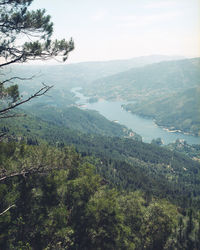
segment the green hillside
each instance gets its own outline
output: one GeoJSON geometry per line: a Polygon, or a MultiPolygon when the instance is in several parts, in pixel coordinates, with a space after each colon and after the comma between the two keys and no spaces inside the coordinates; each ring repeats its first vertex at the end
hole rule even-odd
{"type": "Polygon", "coordinates": [[[169,93],[173,93],[178,91],[182,91],[185,89],[198,86],[200,77],[200,61],[199,57],[194,59],[189,59],[176,61],[162,62],[153,64],[138,68],[134,68],[124,72],[107,77],[98,79],[99,80],[94,81],[88,86],[84,87],[84,94],[91,96],[95,96],[107,99],[112,99],[135,100],[150,97],[159,97],[169,93]]]}
{"type": "Polygon", "coordinates": [[[91,249],[144,249],[166,249],[173,249],[177,246],[181,249],[188,249],[192,246],[199,246],[199,237],[192,238],[193,235],[198,235],[199,226],[198,221],[198,212],[191,208],[187,209],[176,206],[165,199],[159,199],[151,196],[151,190],[146,194],[140,191],[129,191],[110,188],[106,179],[97,174],[95,166],[90,164],[94,159],[82,157],[71,147],[54,148],[46,145],[34,146],[29,146],[22,143],[4,143],[0,142],[0,156],[1,174],[7,172],[7,178],[1,180],[0,193],[1,202],[0,207],[1,211],[10,206],[9,210],[0,216],[0,228],[1,232],[0,243],[1,249],[68,249],[72,250],[91,249]],[[25,171],[13,177],[8,177],[9,171],[21,171],[25,171]],[[25,169],[20,167],[26,163],[25,169]]]}
{"type": "MultiPolygon", "coordinates": [[[[122,121],[119,114],[132,118],[132,114],[123,111],[119,102],[102,101],[103,107],[96,108],[99,112],[83,109],[90,106],[87,102],[94,104],[99,98],[131,100],[132,104],[125,106],[135,112],[136,107],[146,109],[146,115],[157,119],[157,124],[167,123],[172,129],[181,129],[199,135],[199,100],[200,58],[180,60],[180,57],[154,55],[129,59],[98,62],[87,62],[62,65],[74,49],[78,48],[73,61],[79,58],[112,58],[135,52],[145,54],[154,48],[143,46],[144,39],[141,40],[141,52],[138,38],[143,34],[152,36],[153,27],[158,23],[169,28],[169,5],[147,3],[128,5],[123,3],[120,8],[116,1],[112,3],[101,2],[88,6],[86,2],[56,1],[8,0],[0,0],[0,250],[200,250],[200,145],[189,145],[182,139],[163,147],[162,141],[145,121],[138,121],[146,136],[146,132],[157,137],[150,143],[142,143],[142,137],[118,122],[124,121],[129,126],[136,129],[137,123],[131,120],[127,121],[125,116],[122,121]],[[111,122],[100,114],[104,108],[115,120],[111,122]],[[138,8],[146,11],[140,15],[144,21],[138,22],[138,8]],[[160,15],[159,8],[166,9],[166,15],[160,15]],[[126,35],[129,27],[134,36],[126,35]],[[78,93],[79,89],[85,93],[85,97],[78,93]],[[137,35],[136,44],[133,38],[137,35]],[[57,65],[52,64],[54,58],[57,65]],[[47,59],[51,64],[44,63],[47,59]],[[141,31],[148,28],[145,33],[141,31]]],[[[173,21],[182,16],[172,14],[173,21]]],[[[159,33],[157,42],[164,37],[159,33]]],[[[160,51],[167,47],[161,44],[160,51]]],[[[167,46],[168,51],[176,50],[167,46]]]]}
{"type": "Polygon", "coordinates": [[[0,229],[2,233],[0,239],[0,248],[5,249],[99,249],[143,249],[144,245],[148,249],[173,249],[177,246],[181,249],[188,249],[192,246],[200,246],[199,238],[193,236],[198,235],[199,229],[200,186],[199,178],[200,174],[200,163],[184,155],[171,150],[128,138],[104,136],[103,134],[111,134],[111,130],[121,131],[121,126],[112,127],[113,123],[103,119],[97,112],[84,111],[74,108],[60,110],[44,105],[40,110],[36,104],[35,111],[40,117],[29,115],[0,121],[1,134],[5,134],[3,140],[0,144],[0,212],[0,229]],[[71,122],[74,128],[70,129],[64,126],[71,122]],[[86,132],[77,131],[75,128],[86,132]],[[96,126],[92,127],[93,122],[96,126]]]}
{"type": "Polygon", "coordinates": [[[149,56],[137,57],[129,59],[119,60],[93,62],[86,62],[70,64],[62,65],[23,65],[23,68],[19,65],[14,65],[5,69],[6,75],[11,77],[16,76],[26,77],[35,76],[32,80],[27,81],[26,85],[30,85],[34,83],[33,87],[35,87],[42,82],[48,83],[50,85],[54,85],[59,86],[67,90],[76,86],[80,87],[84,86],[93,81],[102,77],[105,77],[125,71],[135,67],[141,67],[149,64],[156,63],[163,61],[176,60],[183,59],[180,57],[172,56],[154,55],[149,56]]]}
{"type": "MultiPolygon", "coordinates": [[[[36,145],[47,142],[51,145],[62,147],[65,145],[71,146],[75,146],[76,150],[84,156],[97,157],[103,164],[97,162],[97,170],[110,184],[126,190],[135,190],[139,189],[145,192],[148,192],[159,197],[167,197],[172,201],[181,205],[187,195],[194,191],[199,194],[200,188],[198,181],[198,174],[200,167],[199,163],[190,159],[183,155],[172,152],[164,148],[131,139],[125,138],[109,137],[101,135],[89,134],[84,134],[77,130],[68,129],[62,126],[55,125],[55,124],[43,121],[40,118],[29,116],[15,119],[10,123],[8,119],[1,123],[2,132],[6,132],[9,136],[9,140],[15,140],[28,143],[30,145],[36,145]]],[[[93,165],[97,161],[92,161],[93,165]]]]}
{"type": "Polygon", "coordinates": [[[114,122],[107,120],[104,116],[100,115],[97,111],[89,110],[82,110],[76,107],[60,108],[53,107],[48,105],[39,103],[40,104],[31,105],[26,107],[27,112],[33,114],[44,121],[50,122],[52,124],[57,125],[63,128],[67,128],[80,131],[80,132],[88,134],[99,134],[107,136],[128,137],[132,134],[134,134],[133,139],[141,140],[141,136],[135,133],[130,129],[124,126],[114,122]]]}
{"type": "Polygon", "coordinates": [[[129,110],[133,113],[145,116],[154,118],[157,124],[165,127],[171,130],[180,130],[184,132],[196,135],[200,135],[200,87],[196,88],[192,88],[187,90],[183,92],[168,96],[164,98],[158,98],[154,100],[149,100],[133,104],[124,105],[123,107],[127,110],[129,110]]]}

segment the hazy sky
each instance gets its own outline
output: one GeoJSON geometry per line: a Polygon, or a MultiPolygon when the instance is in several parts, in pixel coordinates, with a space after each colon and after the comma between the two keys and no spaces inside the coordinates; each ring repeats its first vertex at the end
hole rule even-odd
{"type": "Polygon", "coordinates": [[[200,0],[56,0],[35,0],[32,5],[35,8],[45,8],[52,17],[54,23],[55,37],[60,38],[73,38],[75,42],[75,50],[70,54],[68,62],[121,59],[154,54],[175,55],[182,55],[188,57],[195,57],[200,56],[200,0]]]}

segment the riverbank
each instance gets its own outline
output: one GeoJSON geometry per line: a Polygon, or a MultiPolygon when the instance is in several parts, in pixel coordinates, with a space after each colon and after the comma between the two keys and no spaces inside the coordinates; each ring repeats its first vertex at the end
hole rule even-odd
{"type": "Polygon", "coordinates": [[[129,104],[127,105],[122,105],[122,109],[126,110],[126,111],[131,113],[133,115],[137,115],[145,119],[152,119],[155,124],[155,126],[157,126],[166,131],[169,133],[180,133],[186,135],[194,136],[200,139],[200,128],[198,132],[199,133],[195,133],[191,131],[189,131],[189,128],[183,129],[181,127],[181,123],[179,127],[176,126],[171,122],[169,126],[169,121],[166,122],[168,123],[163,122],[161,119],[157,119],[155,116],[148,114],[149,115],[139,112],[138,112],[134,110],[133,112],[133,108],[129,107],[129,106],[133,104],[129,104]]]}
{"type": "Polygon", "coordinates": [[[137,115],[122,109],[122,106],[127,104],[125,103],[127,102],[115,101],[98,100],[98,102],[92,103],[88,103],[88,97],[84,96],[83,94],[79,92],[80,88],[72,89],[72,91],[79,99],[76,104],[86,105],[86,107],[79,107],[83,109],[88,109],[95,110],[111,121],[117,120],[121,124],[126,126],[126,127],[131,129],[138,134],[142,136],[142,141],[150,143],[153,139],[160,138],[163,140],[165,145],[174,142],[178,139],[186,140],[188,144],[200,144],[200,138],[195,136],[184,134],[176,131],[172,132],[165,130],[156,124],[154,120],[149,118],[148,119],[137,115]]]}

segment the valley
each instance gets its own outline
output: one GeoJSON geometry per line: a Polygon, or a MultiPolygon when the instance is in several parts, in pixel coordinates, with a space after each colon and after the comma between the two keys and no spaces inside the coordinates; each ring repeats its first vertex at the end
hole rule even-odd
{"type": "Polygon", "coordinates": [[[200,73],[198,7],[197,1],[178,0],[170,1],[157,0],[131,1],[78,1],[0,0],[0,249],[7,250],[200,250],[200,73]]]}
{"type": "MultiPolygon", "coordinates": [[[[41,69],[37,66],[26,66],[21,72],[19,66],[12,67],[11,74],[37,75],[35,79],[31,79],[27,84],[19,83],[19,88],[24,97],[28,96],[33,90],[32,85],[36,89],[41,81],[46,82],[50,85],[56,83],[47,96],[33,101],[30,106],[37,103],[39,108],[41,102],[48,107],[65,108],[75,105],[79,98],[83,96],[71,92],[71,89],[80,87],[82,94],[89,98],[87,107],[94,109],[96,104],[96,111],[103,111],[97,106],[101,103],[103,108],[106,101],[112,103],[121,104],[124,109],[141,117],[132,116],[137,120],[130,123],[125,120],[120,120],[120,123],[125,125],[142,136],[145,142],[149,142],[154,139],[159,137],[163,139],[165,144],[176,140],[177,138],[184,139],[191,143],[199,143],[198,137],[199,131],[199,96],[195,95],[195,99],[189,104],[192,93],[189,93],[189,89],[199,87],[200,72],[200,66],[199,58],[191,59],[182,59],[170,61],[170,58],[159,56],[151,56],[153,57],[136,58],[131,60],[103,62],[95,62],[66,65],[67,66],[55,66],[53,71],[51,66],[42,66],[42,74],[39,73],[41,69]],[[146,127],[146,131],[137,130],[137,121],[139,118],[141,123],[143,120],[143,126],[139,125],[138,128],[146,127]],[[170,140],[166,139],[165,134],[165,130],[168,134],[170,140]],[[181,93],[188,90],[188,94],[184,96],[181,93]],[[161,129],[156,128],[154,122],[158,125],[161,129]],[[191,141],[192,135],[197,138],[191,141]],[[119,65],[122,65],[121,73],[119,65]],[[34,84],[36,79],[38,84],[34,84]],[[161,106],[163,108],[160,114],[161,106]],[[179,110],[175,107],[180,107],[179,110]],[[173,110],[173,115],[170,111],[173,110]],[[165,60],[161,62],[158,60],[165,60]],[[178,103],[180,99],[181,104],[178,103]]],[[[109,117],[109,114],[101,113],[111,120],[119,120],[115,117],[109,117]]],[[[113,107],[104,107],[105,111],[113,107]]],[[[80,101],[86,104],[86,99],[80,101]]],[[[119,107],[117,112],[122,113],[119,107]]]]}
{"type": "Polygon", "coordinates": [[[192,134],[198,136],[200,135],[200,91],[199,87],[194,88],[190,88],[183,92],[179,92],[175,94],[168,95],[167,97],[154,99],[155,100],[148,100],[136,103],[137,104],[128,104],[123,106],[126,110],[136,114],[141,115],[145,117],[150,117],[154,119],[157,125],[168,128],[168,131],[174,132],[178,131],[187,134],[192,134]]]}
{"type": "MultiPolygon", "coordinates": [[[[58,247],[58,240],[62,241],[66,249],[84,249],[95,245],[88,231],[93,227],[97,232],[105,226],[111,227],[123,234],[117,241],[114,234],[109,236],[115,242],[117,249],[121,249],[121,241],[126,240],[127,249],[142,249],[145,241],[148,249],[152,249],[147,240],[157,243],[154,233],[150,234],[144,228],[152,223],[150,218],[144,219],[147,214],[162,222],[155,222],[154,226],[159,228],[158,237],[166,234],[166,229],[161,230],[163,223],[163,217],[169,228],[166,238],[160,241],[160,249],[173,247],[177,244],[182,247],[189,246],[193,235],[198,233],[198,213],[200,205],[200,184],[199,180],[200,166],[200,159],[199,136],[183,134],[183,129],[175,126],[175,119],[169,117],[173,114],[181,125],[181,118],[191,120],[186,127],[193,128],[190,124],[195,124],[198,131],[198,119],[194,119],[198,110],[198,105],[194,108],[198,101],[196,59],[191,62],[195,61],[194,72],[183,77],[176,87],[177,80],[167,87],[164,78],[156,88],[152,80],[148,86],[140,84],[144,81],[144,71],[145,67],[156,68],[168,64],[171,72],[174,64],[179,65],[178,61],[167,62],[138,66],[133,69],[128,69],[132,72],[127,78],[131,77],[133,71],[139,82],[138,86],[127,85],[125,79],[117,84],[118,76],[113,76],[116,80],[116,87],[112,84],[107,87],[100,84],[99,75],[93,69],[105,63],[94,63],[67,66],[57,71],[50,77],[51,66],[43,68],[43,76],[33,79],[27,84],[19,82],[19,89],[25,99],[40,88],[40,81],[51,84],[56,83],[45,96],[36,98],[11,112],[12,119],[1,119],[0,126],[0,134],[3,139],[0,143],[0,178],[4,186],[0,195],[2,202],[2,210],[6,209],[11,201],[16,203],[17,209],[12,207],[3,219],[0,225],[11,238],[9,243],[4,235],[0,241],[0,246],[27,244],[31,246],[35,245],[42,248],[50,246],[58,247]],[[182,132],[171,133],[156,125],[158,119],[165,118],[171,122],[169,127],[174,126],[182,132]],[[14,221],[21,219],[22,223],[22,231],[17,238],[14,233],[18,225],[14,221]],[[175,232],[177,225],[182,228],[185,240],[179,241],[179,234],[175,232]],[[102,221],[102,227],[98,224],[99,220],[93,216],[104,216],[106,211],[108,222],[102,221]],[[190,220],[195,226],[192,230],[186,231],[190,220]],[[154,209],[161,211],[161,217],[154,213],[154,209]],[[184,91],[179,92],[184,82],[184,91]],[[22,244],[19,238],[25,235],[22,244]],[[64,221],[63,215],[70,214],[64,221]],[[189,82],[193,84],[193,88],[188,87],[189,82]],[[83,65],[89,67],[85,72],[83,65]],[[83,71],[79,75],[80,65],[83,71]],[[170,242],[171,237],[177,243],[170,242]],[[183,219],[183,224],[177,224],[183,219]],[[96,88],[97,94],[92,93],[96,88]],[[50,237],[54,242],[49,243],[50,237]],[[41,228],[46,233],[41,233],[41,228]],[[37,78],[37,84],[33,84],[37,78]],[[13,218],[11,222],[9,215],[13,218]],[[29,228],[26,227],[28,221],[29,228]]],[[[38,66],[27,66],[21,70],[18,66],[12,68],[12,73],[27,76],[36,74],[38,66]]],[[[195,238],[191,242],[196,245],[200,242],[195,238]]],[[[106,233],[110,234],[112,230],[105,228],[106,233]]],[[[188,60],[179,64],[188,65],[188,60]]],[[[178,74],[176,69],[172,75],[178,74]]],[[[106,74],[113,73],[110,69],[106,74]]],[[[105,72],[102,70],[102,80],[105,72]]],[[[113,75],[105,77],[112,79],[113,75]]],[[[122,72],[123,77],[128,73],[122,72]]],[[[104,235],[99,234],[104,239],[104,235]]]]}
{"type": "MultiPolygon", "coordinates": [[[[84,96],[80,91],[80,88],[76,88],[71,91],[79,98],[76,104],[81,105],[81,109],[85,110],[89,109],[90,110],[95,110],[97,111],[108,119],[112,121],[117,121],[121,124],[123,124],[130,128],[138,134],[142,136],[142,141],[150,143],[154,139],[158,138],[162,139],[164,144],[168,144],[176,141],[177,138],[182,139],[186,141],[190,144],[200,144],[200,140],[198,136],[189,135],[185,134],[181,131],[173,131],[171,132],[161,127],[156,125],[155,121],[149,116],[142,115],[138,112],[132,113],[126,111],[130,111],[129,107],[134,104],[128,104],[128,102],[118,101],[112,101],[100,100],[94,103],[88,102],[89,97],[84,96]]],[[[139,104],[135,103],[135,105],[141,107],[139,104]]],[[[149,104],[147,101],[147,107],[149,104]]],[[[151,117],[154,118],[154,116],[151,117]]]]}

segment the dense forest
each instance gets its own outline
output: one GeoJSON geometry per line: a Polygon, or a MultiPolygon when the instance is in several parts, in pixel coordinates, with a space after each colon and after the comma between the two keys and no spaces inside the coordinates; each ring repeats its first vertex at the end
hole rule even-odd
{"type": "Polygon", "coordinates": [[[129,101],[138,100],[144,100],[151,97],[153,99],[156,97],[160,97],[181,91],[187,90],[189,88],[195,87],[199,86],[200,70],[200,58],[195,58],[193,59],[187,59],[175,61],[165,61],[157,63],[152,63],[152,64],[137,68],[133,68],[123,72],[106,77],[101,77],[87,85],[83,89],[85,94],[91,96],[95,96],[106,99],[111,100],[121,99],[129,101]]]}
{"type": "Polygon", "coordinates": [[[156,98],[153,100],[148,100],[140,102],[134,104],[122,105],[126,110],[130,110],[132,112],[143,116],[150,117],[154,118],[156,122],[159,126],[163,126],[173,131],[178,130],[188,133],[193,134],[198,136],[200,133],[200,111],[199,106],[200,108],[200,91],[199,86],[195,88],[191,88],[183,92],[172,95],[168,95],[167,97],[161,98],[156,98]]]}
{"type": "MultiPolygon", "coordinates": [[[[39,250],[61,249],[80,250],[135,250],[172,250],[200,250],[200,145],[189,145],[184,141],[179,140],[166,146],[161,146],[158,139],[148,143],[142,142],[141,136],[124,126],[107,119],[95,111],[81,110],[75,104],[77,98],[69,91],[73,87],[91,87],[95,81],[102,83],[102,79],[114,79],[109,91],[113,91],[113,83],[117,79],[113,98],[119,98],[134,91],[129,88],[119,94],[117,87],[125,74],[128,82],[130,74],[136,76],[139,84],[143,81],[141,76],[149,79],[149,85],[157,83],[155,71],[159,69],[162,91],[166,90],[165,81],[168,76],[175,77],[170,86],[181,76],[176,72],[180,71],[187,90],[188,84],[196,86],[196,78],[199,59],[163,62],[173,58],[161,56],[144,57],[120,61],[85,63],[74,65],[50,67],[40,67],[48,73],[48,77],[42,75],[42,85],[37,84],[36,76],[31,74],[31,69],[38,71],[39,66],[26,66],[6,67],[17,63],[23,63],[33,60],[43,60],[60,57],[65,61],[68,55],[74,48],[73,40],[52,40],[53,24],[49,15],[43,10],[28,10],[33,0],[1,0],[0,5],[0,81],[0,249],[39,250]],[[21,47],[18,42],[23,34],[27,40],[21,47]],[[51,80],[58,82],[59,88],[53,89],[51,80]],[[65,77],[56,77],[63,73],[65,77]],[[24,82],[30,81],[28,86],[24,82]],[[52,97],[45,94],[51,93],[52,97]]],[[[182,83],[178,81],[177,90],[182,83]]],[[[142,88],[146,88],[146,82],[142,88]]]]}
{"type": "MultiPolygon", "coordinates": [[[[13,206],[9,211],[1,215],[1,235],[0,244],[2,249],[102,249],[156,249],[192,249],[199,249],[199,213],[189,204],[187,209],[173,204],[165,199],[161,199],[153,195],[148,188],[148,192],[137,191],[132,189],[109,187],[109,176],[105,179],[95,171],[95,166],[90,163],[98,160],[88,157],[81,157],[72,147],[57,148],[45,145],[35,146],[29,146],[23,143],[12,143],[1,143],[1,163],[3,174],[7,173],[6,178],[1,178],[1,210],[13,203],[13,206]],[[10,170],[13,176],[9,175],[10,170]]],[[[123,164],[119,167],[123,169],[123,164]]]]}
{"type": "Polygon", "coordinates": [[[107,119],[94,110],[82,110],[74,106],[65,108],[51,107],[51,108],[47,105],[39,103],[34,105],[28,106],[26,109],[26,114],[32,114],[39,118],[52,124],[80,131],[80,132],[88,134],[99,134],[109,136],[126,137],[124,136],[130,137],[131,134],[134,139],[142,140],[140,135],[136,134],[130,129],[123,125],[121,125],[113,121],[112,122],[107,119]]]}
{"type": "Polygon", "coordinates": [[[1,179],[2,187],[1,196],[2,204],[1,211],[12,205],[11,209],[1,217],[3,230],[7,230],[2,237],[2,247],[10,249],[15,246],[37,249],[54,248],[60,247],[66,249],[99,249],[152,249],[160,244],[160,249],[187,249],[191,245],[194,249],[198,249],[198,214],[200,203],[200,184],[199,180],[200,170],[200,164],[192,159],[192,155],[186,156],[184,150],[181,154],[158,146],[127,138],[107,137],[96,134],[86,134],[44,121],[33,116],[28,116],[3,121],[1,131],[7,133],[6,142],[1,142],[1,179]],[[155,222],[151,221],[148,229],[145,218],[152,218],[150,211],[155,214],[155,222]],[[19,225],[21,230],[17,237],[14,232],[19,225]],[[157,232],[153,232],[157,227],[160,232],[160,238],[156,239],[157,232]],[[187,232],[188,223],[192,223],[192,228],[187,232]],[[165,225],[163,219],[164,213],[167,221],[165,225]],[[160,220],[157,216],[158,208],[160,212],[160,220]],[[145,233],[143,229],[151,231],[145,233]],[[65,214],[66,219],[62,220],[65,214]],[[181,235],[177,232],[181,231],[181,235]]]}

